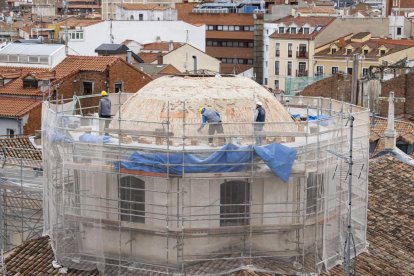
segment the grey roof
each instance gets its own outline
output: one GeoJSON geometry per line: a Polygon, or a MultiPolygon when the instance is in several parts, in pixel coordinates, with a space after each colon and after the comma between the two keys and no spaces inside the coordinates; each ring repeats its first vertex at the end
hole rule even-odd
{"type": "Polygon", "coordinates": [[[64,45],[60,44],[43,44],[23,43],[13,43],[6,45],[4,48],[0,49],[0,55],[29,55],[44,56],[48,56],[52,54],[56,51],[60,49],[65,47],[64,45]]]}
{"type": "Polygon", "coordinates": [[[150,75],[155,75],[159,73],[161,71],[169,65],[167,64],[160,64],[162,65],[157,64],[141,63],[137,64],[135,64],[135,67],[141,70],[150,75]]]}
{"type": "Polygon", "coordinates": [[[96,51],[94,52],[105,54],[114,54],[121,53],[125,53],[130,49],[126,46],[122,44],[102,44],[94,50],[96,51]]]}

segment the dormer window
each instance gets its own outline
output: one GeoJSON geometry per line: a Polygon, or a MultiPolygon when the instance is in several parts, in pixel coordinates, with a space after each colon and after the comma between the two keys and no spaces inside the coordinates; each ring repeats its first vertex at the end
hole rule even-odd
{"type": "Polygon", "coordinates": [[[331,54],[335,54],[337,51],[337,49],[333,47],[332,46],[330,53],[331,54]]]}
{"type": "Polygon", "coordinates": [[[2,79],[0,79],[0,87],[3,87],[5,83],[5,81],[2,77],[2,79]]]}
{"type": "Polygon", "coordinates": [[[381,56],[385,55],[386,51],[387,50],[380,50],[380,54],[381,56]]]}
{"type": "Polygon", "coordinates": [[[38,84],[37,80],[33,79],[35,78],[28,77],[24,79],[23,80],[23,88],[25,89],[38,88],[38,84]]]}
{"type": "Polygon", "coordinates": [[[346,49],[346,54],[349,55],[352,53],[352,49],[346,49]]]}
{"type": "Polygon", "coordinates": [[[309,28],[303,28],[303,34],[309,34],[309,28]]]}
{"type": "Polygon", "coordinates": [[[368,49],[364,49],[363,51],[363,55],[368,55],[369,51],[368,49]]]}
{"type": "Polygon", "coordinates": [[[291,35],[292,34],[296,34],[296,32],[297,28],[295,27],[291,27],[290,30],[291,35]]]}
{"type": "Polygon", "coordinates": [[[284,27],[279,27],[279,33],[282,34],[284,33],[284,27]]]}

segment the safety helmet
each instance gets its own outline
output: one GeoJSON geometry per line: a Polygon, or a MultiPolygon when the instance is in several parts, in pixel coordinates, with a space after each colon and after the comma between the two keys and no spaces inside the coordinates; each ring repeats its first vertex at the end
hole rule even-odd
{"type": "Polygon", "coordinates": [[[256,105],[262,106],[263,105],[262,102],[258,101],[257,101],[256,105]]]}
{"type": "Polygon", "coordinates": [[[106,96],[109,94],[105,91],[101,91],[101,96],[106,96]]]}
{"type": "Polygon", "coordinates": [[[203,113],[205,110],[204,106],[203,108],[202,106],[199,110],[200,113],[203,113]]]}

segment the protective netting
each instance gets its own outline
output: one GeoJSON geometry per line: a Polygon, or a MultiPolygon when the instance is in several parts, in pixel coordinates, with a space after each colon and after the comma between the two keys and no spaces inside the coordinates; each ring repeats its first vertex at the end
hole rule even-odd
{"type": "MultiPolygon", "coordinates": [[[[253,122],[223,122],[224,133],[214,135],[214,142],[208,145],[208,135],[196,133],[200,124],[188,123],[182,118],[180,135],[169,129],[168,109],[166,121],[160,122],[128,121],[120,115],[105,126],[104,120],[80,111],[76,104],[71,112],[44,104],[42,121],[43,129],[44,183],[44,231],[51,239],[56,258],[62,265],[78,269],[90,270],[96,268],[108,275],[152,275],[182,273],[186,275],[211,275],[224,274],[246,267],[279,274],[316,273],[342,262],[347,225],[348,203],[350,128],[349,117],[354,116],[353,135],[352,204],[353,256],[366,250],[369,112],[359,107],[328,99],[300,97],[285,97],[282,102],[290,113],[311,115],[324,120],[277,122],[267,122],[263,131],[255,132],[253,122]],[[203,159],[218,151],[232,151],[222,144],[234,143],[251,153],[251,158],[244,159],[240,170],[219,172],[186,173],[172,174],[168,168],[175,164],[164,163],[166,170],[147,170],[142,166],[135,170],[115,165],[127,160],[134,154],[142,156],[189,154],[203,159]],[[296,157],[287,183],[273,173],[262,159],[256,158],[250,145],[254,144],[259,135],[262,146],[277,143],[296,150],[296,157]],[[89,137],[86,141],[82,135],[89,137]]],[[[184,102],[181,107],[175,104],[173,112],[186,111],[184,102]]],[[[180,169],[191,165],[183,159],[180,169]]],[[[209,165],[234,166],[228,162],[209,165]]]]}

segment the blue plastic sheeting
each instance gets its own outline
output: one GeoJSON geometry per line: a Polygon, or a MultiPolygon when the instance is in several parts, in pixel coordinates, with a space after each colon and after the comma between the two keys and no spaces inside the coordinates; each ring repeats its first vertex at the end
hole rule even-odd
{"type": "MultiPolygon", "coordinates": [[[[307,117],[307,121],[311,121],[320,120],[320,125],[324,126],[328,126],[330,121],[328,120],[330,117],[326,115],[322,114],[318,116],[308,115],[307,117]]],[[[300,118],[300,114],[291,114],[291,116],[293,119],[300,118]]]]}
{"type": "Polygon", "coordinates": [[[80,136],[79,137],[79,141],[83,142],[92,143],[107,143],[111,142],[111,137],[107,135],[99,135],[99,136],[88,133],[85,133],[80,136]]]}
{"type": "Polygon", "coordinates": [[[285,183],[288,179],[296,156],[296,150],[279,144],[274,143],[264,146],[246,146],[242,147],[232,144],[227,144],[203,160],[193,154],[186,153],[163,154],[141,154],[137,152],[133,153],[128,159],[128,161],[120,161],[115,163],[116,169],[124,168],[130,170],[161,173],[167,173],[167,164],[169,164],[169,173],[175,175],[181,175],[184,173],[208,173],[231,172],[236,172],[245,170],[250,165],[252,157],[252,148],[254,153],[253,158],[260,158],[264,161],[274,174],[280,177],[285,183]]]}
{"type": "Polygon", "coordinates": [[[65,135],[60,131],[56,130],[55,130],[50,133],[49,134],[49,141],[52,142],[62,142],[71,143],[72,141],[72,139],[65,135]]]}

